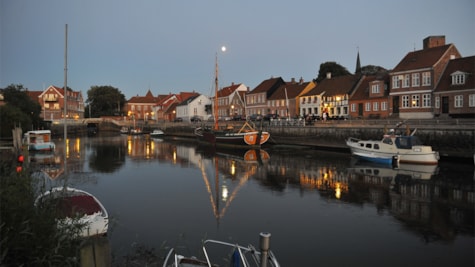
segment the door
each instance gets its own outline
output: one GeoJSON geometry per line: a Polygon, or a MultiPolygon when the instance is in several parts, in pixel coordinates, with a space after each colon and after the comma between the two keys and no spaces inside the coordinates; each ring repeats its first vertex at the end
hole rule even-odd
{"type": "Polygon", "coordinates": [[[399,112],[399,96],[394,96],[393,99],[393,114],[398,114],[399,112]]]}
{"type": "Polygon", "coordinates": [[[358,106],[358,115],[359,117],[363,117],[363,103],[359,103],[358,106]]]}
{"type": "Polygon", "coordinates": [[[442,114],[448,114],[449,112],[449,98],[448,96],[444,96],[443,98],[442,96],[442,114]]]}

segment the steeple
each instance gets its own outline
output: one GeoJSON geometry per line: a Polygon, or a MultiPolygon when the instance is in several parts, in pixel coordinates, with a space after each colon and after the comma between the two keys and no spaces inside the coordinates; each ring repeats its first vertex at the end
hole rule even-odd
{"type": "Polygon", "coordinates": [[[357,58],[356,65],[355,74],[359,74],[361,71],[361,66],[360,62],[359,49],[358,50],[357,54],[357,58]]]}

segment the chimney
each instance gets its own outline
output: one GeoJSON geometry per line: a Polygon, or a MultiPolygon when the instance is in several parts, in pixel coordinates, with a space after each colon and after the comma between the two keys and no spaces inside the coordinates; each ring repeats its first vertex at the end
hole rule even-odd
{"type": "Polygon", "coordinates": [[[432,36],[426,37],[423,41],[423,50],[431,48],[445,45],[445,36],[441,35],[442,36],[432,36]]]}
{"type": "Polygon", "coordinates": [[[331,79],[331,72],[327,72],[326,75],[326,79],[331,79]]]}
{"type": "Polygon", "coordinates": [[[294,84],[295,82],[295,78],[291,78],[291,83],[294,84]]]}
{"type": "Polygon", "coordinates": [[[300,77],[299,84],[303,84],[304,80],[302,77],[300,77]]]}

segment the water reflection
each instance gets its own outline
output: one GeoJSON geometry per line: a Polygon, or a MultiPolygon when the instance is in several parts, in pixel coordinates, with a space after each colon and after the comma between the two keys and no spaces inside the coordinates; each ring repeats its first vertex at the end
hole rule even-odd
{"type": "MultiPolygon", "coordinates": [[[[369,251],[379,249],[376,244],[385,242],[369,225],[376,223],[387,233],[393,233],[394,243],[400,242],[405,245],[396,249],[403,254],[407,247],[419,246],[416,240],[407,245],[408,239],[399,231],[401,226],[409,236],[416,237],[423,243],[443,243],[449,251],[460,236],[470,237],[471,247],[464,246],[460,251],[473,251],[474,211],[474,166],[442,162],[437,166],[402,165],[395,169],[390,167],[363,163],[352,160],[349,154],[328,152],[299,147],[275,146],[259,150],[217,150],[211,147],[198,145],[194,140],[186,139],[169,140],[151,139],[146,136],[113,136],[76,139],[72,139],[57,150],[60,165],[64,163],[62,155],[66,150],[69,177],[68,182],[92,191],[104,204],[117,224],[111,225],[114,233],[110,238],[112,248],[117,254],[128,253],[131,243],[155,244],[172,239],[182,233],[200,239],[204,233],[214,233],[213,239],[221,239],[220,235],[239,237],[246,242],[261,230],[248,231],[264,225],[281,236],[286,236],[285,240],[273,239],[273,245],[280,254],[278,258],[284,266],[292,266],[296,257],[303,259],[309,256],[307,248],[326,250],[345,250],[345,239],[363,246],[369,251]],[[355,227],[364,226],[355,231],[364,231],[365,238],[378,240],[374,244],[354,237],[352,232],[342,236],[343,240],[336,243],[326,242],[321,244],[307,234],[308,229],[326,229],[326,233],[319,233],[321,240],[332,240],[332,235],[339,234],[345,229],[332,226],[343,221],[354,220],[351,213],[364,214],[363,208],[375,210],[380,218],[360,216],[355,227]],[[154,203],[153,213],[142,207],[146,203],[154,203]],[[346,207],[346,213],[334,208],[333,203],[346,207]],[[140,226],[135,218],[144,217],[146,212],[147,220],[140,220],[140,226]],[[338,214],[335,218],[322,216],[329,213],[338,214]],[[389,216],[397,223],[388,223],[385,216],[389,216]],[[190,214],[196,215],[190,221],[190,214]]],[[[425,253],[415,257],[441,257],[438,248],[427,248],[425,253]]],[[[353,255],[355,262],[369,260],[364,255],[353,255]]],[[[326,255],[319,255],[323,265],[331,265],[332,259],[325,260],[326,255]]],[[[449,254],[439,261],[441,266],[453,257],[449,254]]],[[[314,265],[311,258],[301,264],[314,265]]],[[[463,263],[473,260],[461,257],[463,263]]]]}

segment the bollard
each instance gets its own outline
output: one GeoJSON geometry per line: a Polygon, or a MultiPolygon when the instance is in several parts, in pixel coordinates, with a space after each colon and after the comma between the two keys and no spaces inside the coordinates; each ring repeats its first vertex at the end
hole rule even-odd
{"type": "Polygon", "coordinates": [[[268,265],[268,255],[270,248],[270,240],[271,234],[266,232],[261,232],[260,235],[260,242],[261,258],[261,262],[260,266],[263,267],[267,267],[268,265]]]}

